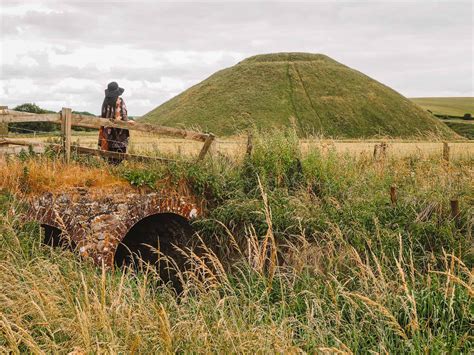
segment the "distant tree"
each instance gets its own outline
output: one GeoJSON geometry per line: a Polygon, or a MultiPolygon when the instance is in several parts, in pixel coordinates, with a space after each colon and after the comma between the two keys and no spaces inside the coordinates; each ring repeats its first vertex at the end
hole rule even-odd
{"type": "MultiPolygon", "coordinates": [[[[56,124],[48,122],[27,122],[23,123],[17,123],[9,124],[9,131],[12,132],[22,133],[45,132],[49,132],[58,130],[58,126],[56,124]]],[[[42,114],[45,113],[54,113],[54,111],[46,110],[41,108],[34,103],[24,103],[13,108],[14,111],[42,114]]]]}
{"type": "MultiPolygon", "coordinates": [[[[95,131],[97,130],[93,128],[77,127],[76,127],[71,128],[75,131],[85,131],[90,132],[95,131]]],[[[74,113],[90,116],[95,116],[95,115],[87,111],[71,111],[74,113]]]]}
{"type": "Polygon", "coordinates": [[[15,107],[15,108],[12,110],[17,111],[42,114],[43,113],[54,113],[54,111],[43,109],[34,103],[25,103],[15,107]]]}
{"type": "MultiPolygon", "coordinates": [[[[59,125],[49,122],[26,122],[24,123],[17,123],[9,124],[9,131],[19,133],[48,132],[59,131],[59,125]]],[[[13,108],[14,111],[26,112],[31,113],[41,114],[48,113],[56,113],[53,111],[44,109],[40,107],[34,103],[24,103],[13,108]]],[[[73,130],[78,131],[94,131],[95,129],[86,128],[78,127],[73,127],[73,130]]],[[[95,115],[91,113],[86,111],[74,111],[72,112],[84,115],[93,116],[95,115]]]]}
{"type": "Polygon", "coordinates": [[[71,111],[74,113],[85,115],[91,116],[95,116],[95,115],[87,111],[71,111]]]}

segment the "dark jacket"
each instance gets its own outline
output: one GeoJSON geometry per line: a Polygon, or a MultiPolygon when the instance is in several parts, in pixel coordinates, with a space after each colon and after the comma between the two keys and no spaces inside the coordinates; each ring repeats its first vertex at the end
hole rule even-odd
{"type": "MultiPolygon", "coordinates": [[[[102,126],[99,131],[99,142],[98,140],[99,149],[111,151],[126,152],[129,139],[129,131],[126,129],[117,128],[102,126]]],[[[103,101],[101,117],[116,120],[128,121],[127,109],[124,100],[120,97],[113,98],[107,97],[103,101]]]]}

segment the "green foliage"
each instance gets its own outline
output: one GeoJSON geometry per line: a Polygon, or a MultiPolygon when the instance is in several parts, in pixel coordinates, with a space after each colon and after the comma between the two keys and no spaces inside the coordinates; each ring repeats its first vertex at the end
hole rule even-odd
{"type": "MultiPolygon", "coordinates": [[[[72,127],[73,132],[74,131],[78,131],[93,132],[97,131],[97,130],[93,128],[79,127],[72,127]]],[[[95,116],[95,115],[87,111],[72,111],[72,113],[75,113],[88,116],[95,116]]]]}
{"type": "Polygon", "coordinates": [[[138,187],[144,187],[155,188],[156,186],[157,175],[153,171],[145,170],[127,170],[122,172],[121,176],[125,178],[132,185],[138,187]]]}
{"type": "MultiPolygon", "coordinates": [[[[27,122],[21,123],[9,124],[9,131],[19,133],[45,132],[50,132],[58,130],[58,128],[56,124],[48,122],[27,122]]],[[[40,114],[49,113],[54,113],[54,111],[46,110],[41,108],[37,105],[33,103],[27,103],[16,106],[13,110],[16,111],[32,113],[40,114]]]]}
{"type": "Polygon", "coordinates": [[[179,181],[184,178],[186,182],[192,189],[195,194],[202,197],[211,204],[208,206],[211,208],[220,204],[232,197],[240,188],[240,183],[237,172],[220,159],[215,161],[208,161],[204,164],[194,164],[184,165],[186,166],[185,170],[180,170],[180,175],[176,175],[177,181],[179,181]]]}
{"type": "Polygon", "coordinates": [[[250,128],[256,128],[265,132],[294,126],[300,137],[315,135],[344,138],[360,138],[377,136],[412,137],[423,135],[437,135],[445,137],[455,137],[454,133],[425,111],[393,90],[353,69],[347,67],[324,55],[303,53],[277,53],[251,57],[234,66],[217,72],[207,79],[178,95],[145,115],[143,121],[176,127],[201,128],[221,136],[238,134],[250,128]]]}
{"type": "MultiPolygon", "coordinates": [[[[444,249],[461,248],[466,254],[469,249],[465,235],[466,229],[456,227],[450,216],[448,207],[444,210],[436,209],[420,219],[434,205],[449,205],[449,196],[456,196],[467,201],[470,194],[467,170],[459,166],[457,174],[451,174],[431,168],[438,165],[439,161],[414,160],[410,158],[387,160],[381,168],[371,159],[359,159],[330,152],[326,155],[314,152],[302,157],[293,131],[254,137],[254,153],[237,166],[224,160],[207,160],[204,165],[188,166],[184,169],[172,168],[175,173],[173,180],[185,179],[196,195],[204,198],[209,207],[208,218],[197,223],[204,236],[224,233],[220,221],[238,236],[245,237],[245,228],[252,225],[258,235],[265,235],[267,227],[258,179],[267,196],[271,210],[274,235],[280,242],[290,240],[302,230],[310,237],[323,238],[328,228],[337,228],[348,242],[361,253],[370,245],[375,255],[395,253],[399,246],[399,235],[416,253],[413,258],[421,265],[426,265],[426,251],[439,253],[444,249]],[[392,184],[397,185],[401,197],[395,206],[390,203],[389,191],[392,184]],[[422,181],[432,181],[428,188],[418,188],[422,181]]],[[[461,225],[468,226],[468,212],[461,216],[461,225]]]]}
{"type": "Polygon", "coordinates": [[[22,207],[14,197],[0,194],[0,282],[2,321],[3,332],[0,341],[1,352],[105,352],[111,349],[118,353],[132,353],[138,349],[159,353],[190,352],[196,351],[225,353],[236,352],[327,352],[452,353],[469,353],[474,345],[472,337],[472,283],[470,270],[452,254],[431,255],[430,268],[418,268],[412,261],[413,249],[402,244],[393,254],[357,253],[338,236],[337,230],[328,231],[327,240],[312,240],[310,244],[292,244],[286,251],[287,261],[272,274],[255,266],[254,258],[259,258],[259,252],[234,257],[232,265],[223,272],[218,258],[198,259],[189,257],[189,262],[201,266],[207,263],[205,275],[199,267],[182,274],[185,292],[178,300],[172,290],[160,284],[157,274],[148,269],[138,274],[130,270],[101,270],[70,252],[41,245],[42,233],[37,223],[23,223],[8,211],[11,207],[20,212],[22,207]]]}
{"type": "MultiPolygon", "coordinates": [[[[156,189],[165,186],[178,188],[184,186],[207,207],[207,216],[193,225],[206,244],[206,255],[187,255],[190,270],[182,274],[184,293],[178,300],[172,290],[159,283],[158,275],[149,269],[140,273],[116,269],[103,272],[70,252],[41,246],[41,231],[36,223],[24,223],[19,217],[25,209],[13,195],[0,194],[0,307],[3,317],[0,326],[0,352],[68,352],[72,351],[133,353],[139,349],[160,353],[165,352],[282,352],[435,353],[469,353],[474,346],[472,334],[472,271],[474,260],[471,250],[472,212],[471,160],[443,163],[438,159],[390,158],[377,162],[370,157],[355,158],[334,152],[301,154],[294,130],[275,134],[255,135],[253,153],[241,163],[219,156],[212,156],[197,164],[179,160],[169,164],[147,165],[129,162],[109,169],[137,186],[156,189]],[[272,264],[269,249],[264,249],[270,231],[278,243],[278,256],[272,264]],[[459,199],[461,214],[456,222],[450,217],[449,200],[454,196],[459,199]],[[389,191],[391,185],[397,185],[398,200],[394,205],[390,202],[389,191]]],[[[84,161],[83,166],[97,164],[97,160],[84,161]]],[[[27,168],[20,179],[29,179],[27,168]]]]}
{"type": "Polygon", "coordinates": [[[40,114],[47,113],[54,113],[54,111],[51,111],[40,108],[39,106],[33,103],[25,103],[15,107],[13,110],[16,111],[32,113],[40,114]]]}
{"type": "Polygon", "coordinates": [[[21,161],[25,161],[29,159],[33,158],[37,155],[36,154],[34,151],[32,146],[30,144],[26,149],[22,148],[18,155],[18,159],[21,161]]]}
{"type": "Polygon", "coordinates": [[[454,131],[461,136],[462,136],[471,140],[474,140],[474,123],[453,122],[443,122],[454,131]]]}
{"type": "Polygon", "coordinates": [[[242,178],[244,181],[246,192],[259,194],[259,188],[257,178],[259,178],[265,189],[285,188],[294,189],[301,185],[303,178],[303,169],[301,163],[301,155],[299,147],[299,141],[295,131],[288,130],[270,134],[257,134],[254,139],[254,149],[250,157],[247,157],[242,168],[242,178]]]}
{"type": "MultiPolygon", "coordinates": [[[[9,124],[9,131],[17,133],[26,133],[24,134],[32,133],[51,132],[59,130],[59,125],[49,122],[25,122],[21,123],[9,124]]],[[[33,103],[24,103],[13,108],[14,111],[26,112],[31,113],[41,114],[50,113],[56,113],[53,111],[44,109],[33,103]]],[[[94,129],[80,127],[73,127],[72,129],[75,131],[84,131],[91,132],[96,130],[94,129]]],[[[95,116],[91,113],[86,111],[74,111],[72,112],[84,115],[95,116]]]]}
{"type": "Polygon", "coordinates": [[[474,114],[474,98],[470,97],[440,97],[436,98],[413,98],[411,100],[425,109],[428,110],[439,117],[444,116],[441,121],[460,136],[473,140],[474,138],[474,125],[471,121],[467,119],[470,115],[474,114]],[[452,119],[456,117],[458,119],[452,119]]]}

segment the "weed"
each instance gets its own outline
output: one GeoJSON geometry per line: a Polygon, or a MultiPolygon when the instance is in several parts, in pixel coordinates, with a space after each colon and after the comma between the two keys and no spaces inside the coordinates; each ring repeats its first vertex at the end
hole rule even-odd
{"type": "Polygon", "coordinates": [[[358,160],[344,154],[313,152],[303,157],[291,131],[274,136],[256,137],[254,153],[242,165],[221,157],[210,157],[198,165],[181,160],[168,165],[149,165],[127,162],[115,167],[108,167],[97,160],[79,160],[68,166],[45,157],[1,160],[0,174],[0,352],[197,352],[316,352],[469,353],[474,346],[472,334],[473,261],[471,241],[472,225],[472,160],[440,165],[439,159],[386,158],[382,163],[363,156],[358,160]],[[189,267],[177,271],[184,293],[177,299],[173,290],[160,283],[157,271],[144,263],[141,274],[128,269],[100,270],[70,252],[41,245],[42,233],[38,224],[22,222],[21,190],[28,187],[30,195],[49,190],[57,191],[68,186],[82,186],[102,190],[110,186],[128,187],[124,179],[136,186],[158,189],[163,185],[184,189],[202,199],[207,207],[206,218],[194,222],[200,241],[199,250],[181,250],[189,267]],[[450,216],[449,201],[454,195],[460,202],[460,215],[456,224],[450,216]],[[389,189],[396,184],[398,196],[396,204],[391,203],[389,189]]]}
{"type": "Polygon", "coordinates": [[[122,173],[122,176],[133,186],[140,187],[144,187],[155,188],[156,186],[157,176],[153,171],[143,170],[127,170],[122,173]]]}

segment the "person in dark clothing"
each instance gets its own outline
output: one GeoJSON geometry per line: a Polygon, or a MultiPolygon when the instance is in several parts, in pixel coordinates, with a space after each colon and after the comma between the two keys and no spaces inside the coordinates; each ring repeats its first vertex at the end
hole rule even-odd
{"type": "MultiPolygon", "coordinates": [[[[102,105],[101,116],[103,118],[107,118],[111,120],[116,120],[129,121],[126,106],[124,100],[119,96],[125,91],[115,82],[110,82],[105,92],[105,97],[102,105]]],[[[126,153],[129,140],[129,131],[125,129],[102,126],[99,130],[99,138],[98,143],[99,149],[109,151],[124,153],[126,153]]],[[[112,163],[117,164],[122,160],[113,158],[108,160],[112,163]]]]}

